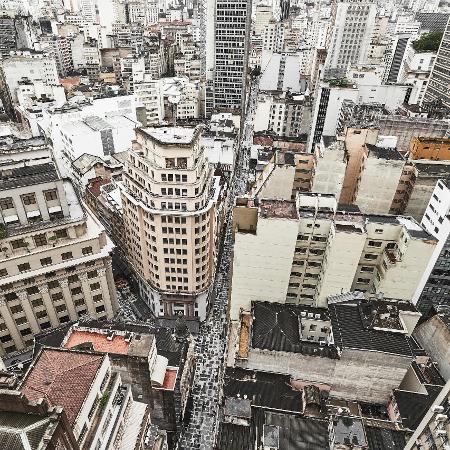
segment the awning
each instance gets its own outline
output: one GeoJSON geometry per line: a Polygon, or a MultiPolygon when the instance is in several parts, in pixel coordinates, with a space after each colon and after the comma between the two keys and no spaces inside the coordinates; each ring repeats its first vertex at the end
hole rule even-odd
{"type": "Polygon", "coordinates": [[[18,216],[16,215],[9,215],[11,216],[4,217],[5,224],[6,223],[14,222],[18,221],[18,216]]]}
{"type": "Polygon", "coordinates": [[[33,217],[37,217],[41,215],[40,210],[34,210],[32,211],[28,211],[27,213],[27,217],[31,218],[33,217]]]}
{"type": "Polygon", "coordinates": [[[159,355],[157,355],[152,374],[151,375],[151,380],[152,384],[158,386],[162,386],[164,381],[167,365],[168,367],[168,359],[163,356],[159,355]]]}
{"type": "Polygon", "coordinates": [[[51,213],[53,213],[58,212],[62,210],[61,206],[57,205],[58,206],[55,206],[48,208],[48,212],[51,213]]]}

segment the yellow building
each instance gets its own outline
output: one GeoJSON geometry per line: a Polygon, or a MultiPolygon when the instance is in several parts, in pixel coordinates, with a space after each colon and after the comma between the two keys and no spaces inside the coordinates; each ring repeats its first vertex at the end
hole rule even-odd
{"type": "Polygon", "coordinates": [[[446,160],[450,160],[450,138],[435,138],[419,137],[415,137],[411,140],[410,149],[410,159],[416,160],[419,159],[426,159],[442,161],[446,160]]]}

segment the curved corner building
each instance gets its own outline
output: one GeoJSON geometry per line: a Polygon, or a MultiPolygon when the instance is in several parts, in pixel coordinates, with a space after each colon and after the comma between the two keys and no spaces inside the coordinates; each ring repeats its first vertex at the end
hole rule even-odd
{"type": "Polygon", "coordinates": [[[141,294],[156,316],[169,316],[181,313],[187,316],[204,318],[207,310],[207,293],[213,277],[214,271],[217,202],[219,197],[219,177],[214,177],[200,142],[201,126],[193,128],[170,127],[143,128],[136,130],[136,140],[127,160],[122,193],[123,209],[127,236],[128,258],[139,276],[141,294]]]}

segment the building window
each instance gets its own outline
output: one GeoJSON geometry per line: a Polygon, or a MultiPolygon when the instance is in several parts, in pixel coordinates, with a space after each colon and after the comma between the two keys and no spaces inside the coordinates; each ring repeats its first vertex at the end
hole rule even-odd
{"type": "Polygon", "coordinates": [[[59,305],[55,306],[55,309],[57,313],[66,312],[66,305],[64,304],[59,305]]]}
{"type": "Polygon", "coordinates": [[[97,294],[92,296],[94,304],[95,303],[99,302],[103,300],[102,294],[97,294]]]}
{"type": "Polygon", "coordinates": [[[51,190],[44,192],[45,197],[46,201],[50,201],[55,200],[58,198],[56,188],[55,190],[51,190]]]}
{"type": "Polygon", "coordinates": [[[82,293],[82,288],[80,287],[76,287],[72,289],[71,292],[72,295],[77,295],[82,293]]]}
{"type": "Polygon", "coordinates": [[[48,257],[40,259],[40,262],[42,266],[47,266],[52,264],[52,259],[51,257],[48,257]]]}
{"type": "Polygon", "coordinates": [[[0,277],[4,277],[8,275],[8,273],[6,269],[5,268],[1,268],[3,269],[0,269],[0,277]]]}
{"type": "Polygon", "coordinates": [[[104,312],[105,310],[105,309],[104,305],[101,305],[95,308],[95,309],[97,313],[104,312]]]}
{"type": "Polygon", "coordinates": [[[10,197],[6,198],[4,198],[0,199],[0,206],[1,210],[5,210],[14,208],[14,204],[12,198],[10,197]]]}
{"type": "Polygon", "coordinates": [[[372,247],[380,247],[382,246],[382,242],[369,240],[368,245],[372,247]]]}
{"type": "Polygon", "coordinates": [[[82,248],[82,254],[85,255],[89,255],[93,253],[92,247],[90,246],[82,248]]]}
{"type": "Polygon", "coordinates": [[[36,198],[34,193],[29,193],[31,194],[25,194],[21,196],[22,201],[24,205],[29,205],[36,204],[36,198]]]}
{"type": "Polygon", "coordinates": [[[34,286],[27,288],[26,291],[28,295],[34,295],[39,293],[39,290],[37,286],[34,286]]]}
{"type": "Polygon", "coordinates": [[[45,234],[39,234],[41,235],[36,235],[33,237],[36,247],[48,245],[47,244],[47,239],[45,234]]]}
{"type": "Polygon", "coordinates": [[[56,230],[54,233],[56,237],[56,238],[61,239],[69,237],[66,229],[62,229],[60,230],[56,230]]]}
{"type": "Polygon", "coordinates": [[[19,264],[18,267],[19,272],[25,272],[31,270],[31,267],[29,263],[21,263],[23,264],[19,264]]]}
{"type": "MultiPolygon", "coordinates": [[[[47,312],[45,311],[38,311],[40,312],[36,312],[36,316],[38,319],[42,319],[47,318],[47,312]]],[[[41,328],[46,328],[42,325],[44,324],[41,324],[41,328]]]]}
{"type": "Polygon", "coordinates": [[[61,259],[64,260],[72,259],[73,257],[72,252],[66,252],[61,254],[61,259]]]}
{"type": "Polygon", "coordinates": [[[22,239],[18,239],[18,240],[11,241],[11,245],[13,249],[24,248],[22,247],[27,247],[27,242],[22,239]]]}
{"type": "Polygon", "coordinates": [[[96,278],[98,275],[98,274],[97,270],[95,270],[87,272],[87,277],[90,279],[96,278]]]}
{"type": "Polygon", "coordinates": [[[15,314],[23,311],[22,306],[20,305],[17,305],[10,307],[10,310],[12,314],[15,314]]]}
{"type": "Polygon", "coordinates": [[[63,296],[62,292],[58,292],[54,294],[53,293],[51,297],[53,301],[63,300],[63,296]]]}
{"type": "Polygon", "coordinates": [[[98,283],[94,283],[90,285],[90,290],[92,291],[99,290],[100,288],[100,283],[96,282],[98,283]]]}

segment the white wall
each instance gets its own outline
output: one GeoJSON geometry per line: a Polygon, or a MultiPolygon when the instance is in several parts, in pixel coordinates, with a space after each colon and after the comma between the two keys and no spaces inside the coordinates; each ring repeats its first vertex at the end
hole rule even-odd
{"type": "Polygon", "coordinates": [[[297,236],[298,228],[297,220],[281,219],[264,219],[259,216],[256,234],[236,232],[235,239],[233,265],[232,290],[230,305],[230,314],[231,320],[238,320],[241,308],[250,311],[251,301],[264,301],[285,303],[297,236]]]}

